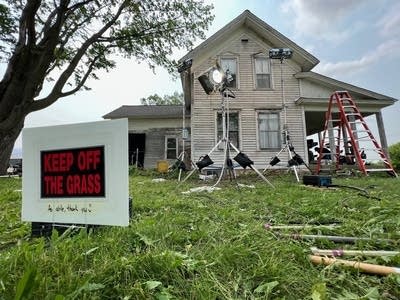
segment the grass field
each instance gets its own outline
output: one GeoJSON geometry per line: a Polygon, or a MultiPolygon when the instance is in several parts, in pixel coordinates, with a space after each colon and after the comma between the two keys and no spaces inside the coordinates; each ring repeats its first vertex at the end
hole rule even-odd
{"type": "MultiPolygon", "coordinates": [[[[133,214],[129,227],[102,227],[94,230],[58,235],[55,231],[50,239],[30,238],[30,224],[20,222],[21,194],[21,179],[0,177],[0,299],[383,299],[400,299],[400,275],[381,276],[366,274],[352,268],[334,265],[330,266],[313,265],[309,259],[310,247],[329,249],[389,250],[400,251],[400,192],[399,179],[384,177],[333,178],[335,184],[360,187],[366,192],[342,187],[333,189],[308,187],[296,182],[293,175],[276,175],[267,177],[277,187],[273,189],[253,175],[242,175],[237,181],[254,187],[239,187],[228,181],[222,181],[217,191],[186,194],[181,193],[204,183],[193,178],[179,186],[175,176],[169,176],[165,182],[152,182],[160,174],[135,172],[130,175],[130,193],[133,199],[133,214]],[[371,238],[351,244],[338,244],[326,239],[310,240],[295,240],[289,233],[351,236],[371,238]],[[279,225],[304,224],[310,225],[302,229],[266,229],[265,224],[279,225]],[[317,225],[332,223],[338,225],[328,229],[317,225]],[[391,239],[381,243],[377,239],[391,239]]],[[[400,255],[371,257],[358,255],[344,258],[382,265],[400,267],[400,255]]]]}

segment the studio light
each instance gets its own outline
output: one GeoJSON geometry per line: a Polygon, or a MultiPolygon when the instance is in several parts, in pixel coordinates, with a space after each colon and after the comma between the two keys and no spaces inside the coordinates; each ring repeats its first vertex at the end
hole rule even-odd
{"type": "Polygon", "coordinates": [[[206,155],[204,156],[197,162],[196,163],[197,166],[200,172],[203,168],[204,168],[214,163],[209,156],[210,155],[206,155]]]}
{"type": "Polygon", "coordinates": [[[269,50],[269,58],[274,59],[278,59],[282,60],[284,59],[288,59],[292,57],[293,52],[291,49],[287,48],[274,48],[269,50]]]}
{"type": "Polygon", "coordinates": [[[245,168],[250,166],[254,164],[254,162],[245,154],[241,152],[239,152],[234,158],[235,161],[239,163],[239,165],[245,169],[245,168]]]}
{"type": "Polygon", "coordinates": [[[208,94],[212,94],[222,86],[226,80],[226,76],[225,73],[221,67],[217,64],[216,65],[206,70],[202,75],[198,77],[198,79],[205,92],[208,94]]]}
{"type": "Polygon", "coordinates": [[[191,59],[187,59],[181,63],[178,67],[178,72],[181,73],[186,70],[189,69],[192,65],[192,59],[190,58],[191,59]]]}

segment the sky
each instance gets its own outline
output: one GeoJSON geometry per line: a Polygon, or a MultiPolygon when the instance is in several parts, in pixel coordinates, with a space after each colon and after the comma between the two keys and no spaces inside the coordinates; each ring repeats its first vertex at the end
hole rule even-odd
{"type": "MultiPolygon", "coordinates": [[[[400,1],[396,0],[278,0],[232,0],[228,1],[208,0],[204,2],[213,4],[215,19],[206,34],[207,38],[247,9],[274,28],[319,59],[320,63],[312,70],[324,75],[395,98],[400,99],[400,1]]],[[[61,99],[47,109],[27,115],[24,127],[32,127],[97,121],[102,120],[102,116],[123,105],[139,105],[141,98],[156,94],[162,96],[182,91],[181,83],[161,68],[156,68],[155,73],[150,69],[145,62],[139,63],[134,60],[118,59],[116,68],[107,73],[98,74],[100,79],[88,82],[91,91],[82,91],[72,96],[61,99]]],[[[400,141],[400,100],[395,105],[382,110],[388,143],[390,145],[400,141]]],[[[12,156],[17,157],[21,155],[22,140],[19,136],[12,156]]],[[[173,58],[180,59],[187,51],[176,51],[173,58]]],[[[373,117],[369,121],[370,127],[376,127],[373,117]]],[[[1,66],[0,77],[5,67],[1,66]]],[[[198,40],[196,46],[203,41],[198,40]]]]}

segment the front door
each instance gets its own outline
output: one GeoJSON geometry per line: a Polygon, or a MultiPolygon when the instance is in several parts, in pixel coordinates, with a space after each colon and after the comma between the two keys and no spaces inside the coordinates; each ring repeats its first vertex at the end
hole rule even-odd
{"type": "Polygon", "coordinates": [[[128,157],[130,166],[131,165],[135,165],[138,167],[143,168],[144,164],[145,148],[145,134],[143,133],[129,133],[129,140],[128,138],[129,145],[128,152],[129,157],[128,157]]]}

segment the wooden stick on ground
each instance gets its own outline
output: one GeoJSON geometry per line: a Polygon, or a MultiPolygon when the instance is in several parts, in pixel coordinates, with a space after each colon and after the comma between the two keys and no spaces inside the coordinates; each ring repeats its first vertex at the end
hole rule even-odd
{"type": "Polygon", "coordinates": [[[334,264],[348,266],[358,269],[361,271],[371,274],[382,275],[396,274],[400,274],[400,268],[392,267],[377,265],[355,261],[344,260],[313,255],[310,255],[310,260],[315,264],[319,264],[330,265],[334,264]]]}
{"type": "Polygon", "coordinates": [[[392,251],[378,250],[374,251],[362,250],[357,250],[335,249],[319,249],[315,247],[311,247],[310,249],[314,255],[329,256],[335,256],[333,257],[342,256],[355,256],[359,255],[368,256],[394,256],[400,254],[400,251],[392,251]]]}

